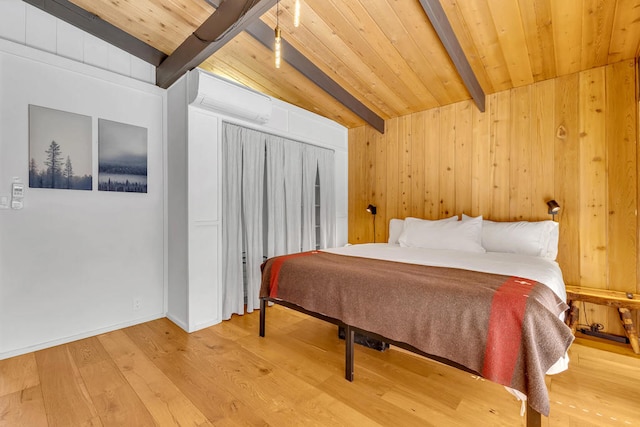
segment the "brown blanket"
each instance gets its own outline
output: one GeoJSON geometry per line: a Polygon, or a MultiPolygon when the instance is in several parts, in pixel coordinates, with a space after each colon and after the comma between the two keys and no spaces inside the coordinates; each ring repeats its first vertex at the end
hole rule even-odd
{"type": "Polygon", "coordinates": [[[417,265],[355,257],[313,251],[273,258],[264,262],[260,298],[269,297],[295,304],[307,310],[335,318],[349,325],[409,344],[426,353],[445,358],[473,370],[485,378],[520,391],[527,395],[531,407],[548,417],[549,411],[548,395],[544,379],[546,371],[564,354],[574,339],[571,331],[557,316],[569,307],[546,286],[531,280],[465,270],[417,265]]]}

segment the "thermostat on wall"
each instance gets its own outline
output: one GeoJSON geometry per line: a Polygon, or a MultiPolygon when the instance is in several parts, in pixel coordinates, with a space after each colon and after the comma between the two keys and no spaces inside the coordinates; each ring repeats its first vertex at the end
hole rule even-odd
{"type": "Polygon", "coordinates": [[[12,183],[11,202],[11,209],[22,209],[23,207],[24,188],[24,184],[20,182],[14,178],[14,182],[12,183]]]}

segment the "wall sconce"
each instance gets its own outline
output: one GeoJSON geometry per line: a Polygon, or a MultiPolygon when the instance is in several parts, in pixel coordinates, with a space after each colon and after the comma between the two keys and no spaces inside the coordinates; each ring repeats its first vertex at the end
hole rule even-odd
{"type": "Polygon", "coordinates": [[[366,211],[372,214],[373,222],[373,243],[375,243],[376,233],[376,227],[375,220],[377,211],[377,207],[375,205],[369,204],[366,209],[366,211]]]}
{"type": "Polygon", "coordinates": [[[555,215],[559,213],[560,209],[560,206],[554,199],[547,201],[548,211],[549,214],[552,215],[553,220],[555,220],[555,215]]]}

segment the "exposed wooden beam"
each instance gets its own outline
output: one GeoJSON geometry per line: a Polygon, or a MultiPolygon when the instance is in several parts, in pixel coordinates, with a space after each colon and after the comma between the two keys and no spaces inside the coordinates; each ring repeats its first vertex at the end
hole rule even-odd
{"type": "Polygon", "coordinates": [[[475,102],[481,112],[485,112],[485,94],[476,77],[447,18],[443,8],[439,0],[419,0],[440,39],[453,62],[465,85],[475,102]]]}
{"type": "Polygon", "coordinates": [[[85,10],[66,0],[23,0],[23,1],[44,11],[111,44],[157,67],[164,61],[167,55],[103,20],[99,17],[85,10]]]}
{"type": "MultiPolygon", "coordinates": [[[[383,119],[352,95],[332,79],[283,38],[282,39],[282,58],[302,74],[322,89],[381,133],[384,133],[385,127],[385,123],[383,119]]],[[[248,25],[245,31],[261,43],[268,48],[273,50],[274,46],[274,30],[259,20],[248,25]]]]}
{"type": "MultiPolygon", "coordinates": [[[[348,92],[316,66],[294,47],[283,38],[281,39],[282,49],[282,58],[303,75],[369,124],[381,133],[384,133],[385,127],[385,121],[348,92]]],[[[245,31],[266,47],[273,50],[274,46],[274,30],[269,27],[261,21],[259,19],[246,27],[245,31]]],[[[215,8],[219,7],[221,0],[205,0],[215,8]]]]}
{"type": "Polygon", "coordinates": [[[223,0],[214,13],[167,58],[156,68],[156,84],[163,88],[167,88],[188,71],[198,66],[254,21],[276,4],[276,0],[223,0]]]}

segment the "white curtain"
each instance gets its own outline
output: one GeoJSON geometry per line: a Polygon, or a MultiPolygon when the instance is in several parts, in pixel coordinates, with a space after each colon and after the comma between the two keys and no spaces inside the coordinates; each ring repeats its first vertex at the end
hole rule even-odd
{"type": "Polygon", "coordinates": [[[318,153],[318,169],[320,185],[320,249],[335,247],[336,241],[335,190],[335,167],[334,152],[329,150],[320,150],[318,153]]]}
{"type": "Polygon", "coordinates": [[[302,241],[303,153],[303,144],[271,135],[267,135],[266,144],[267,158],[266,162],[267,178],[267,215],[268,219],[267,246],[267,256],[270,257],[284,254],[299,252],[303,249],[302,241]]]}
{"type": "Polygon", "coordinates": [[[263,261],[264,250],[263,237],[263,219],[265,144],[264,139],[259,132],[249,131],[242,142],[243,156],[242,175],[243,179],[242,192],[242,222],[244,226],[243,233],[244,250],[246,255],[246,310],[250,313],[255,309],[259,309],[259,292],[261,284],[261,275],[260,266],[263,261]]]}
{"type": "Polygon", "coordinates": [[[287,253],[286,236],[286,213],[285,196],[284,149],[284,139],[274,136],[270,136],[266,145],[267,165],[266,169],[267,181],[267,220],[268,224],[267,229],[267,257],[279,256],[287,253]]]}
{"type": "Polygon", "coordinates": [[[303,149],[304,150],[303,161],[302,190],[302,251],[308,251],[316,248],[316,211],[315,207],[316,203],[316,178],[318,170],[318,159],[317,148],[307,144],[303,149]]]}
{"type": "Polygon", "coordinates": [[[242,253],[242,201],[241,197],[242,181],[242,137],[243,129],[225,124],[223,128],[222,155],[222,243],[223,247],[222,268],[222,319],[229,319],[233,313],[244,312],[244,295],[242,253]]]}
{"type": "Polygon", "coordinates": [[[287,253],[294,253],[302,251],[302,163],[302,144],[294,141],[285,140],[284,172],[285,196],[286,232],[286,247],[287,253]]]}
{"type": "Polygon", "coordinates": [[[319,242],[321,248],[335,246],[335,204],[333,151],[309,145],[230,124],[223,123],[222,155],[223,173],[222,239],[223,319],[229,319],[233,313],[243,314],[245,302],[248,313],[259,307],[259,292],[261,281],[260,266],[264,258],[314,249],[319,242]],[[316,242],[316,226],[317,220],[316,205],[319,201],[320,241],[316,242]],[[320,201],[316,196],[316,175],[320,184],[320,201]],[[243,252],[246,260],[245,268],[246,277],[243,277],[243,252]]]}
{"type": "Polygon", "coordinates": [[[223,123],[223,219],[222,223],[223,245],[223,300],[222,315],[224,319],[229,319],[233,313],[244,314],[245,294],[248,313],[259,307],[258,295],[261,282],[260,265],[263,260],[263,223],[262,218],[264,193],[265,142],[261,133],[234,125],[223,123]],[[246,281],[243,275],[243,252],[245,256],[246,281]]]}

